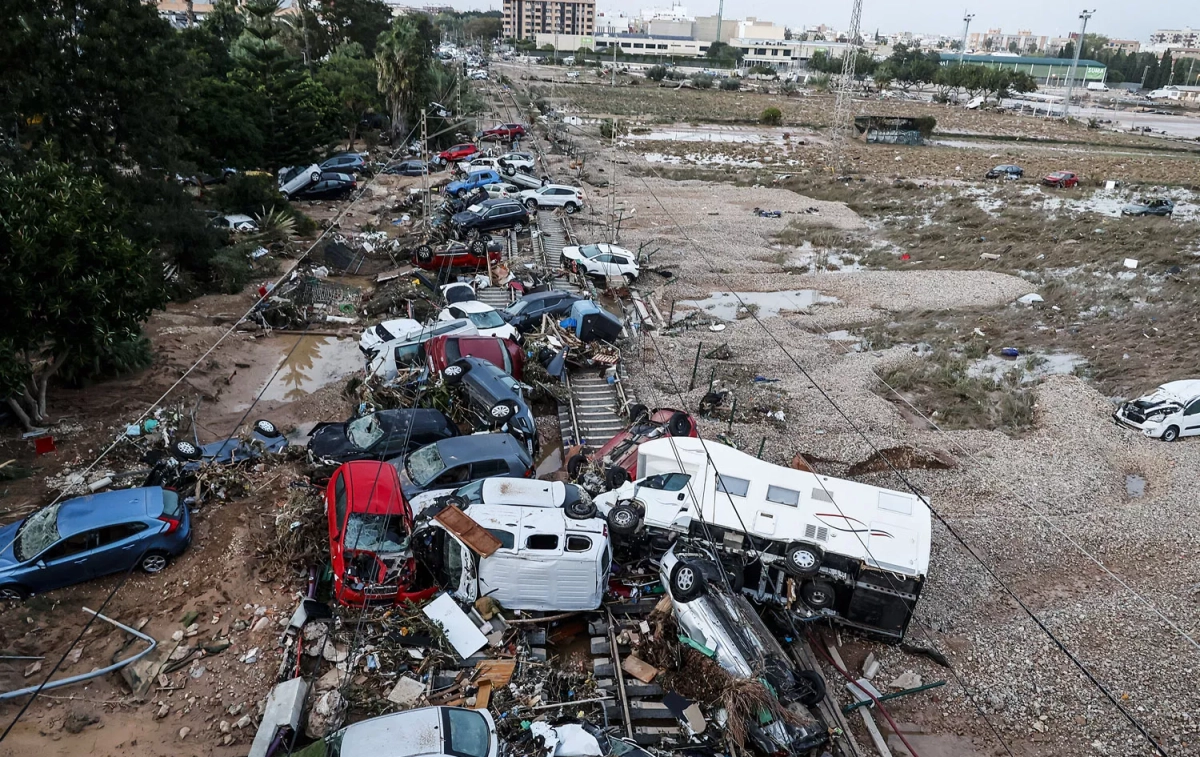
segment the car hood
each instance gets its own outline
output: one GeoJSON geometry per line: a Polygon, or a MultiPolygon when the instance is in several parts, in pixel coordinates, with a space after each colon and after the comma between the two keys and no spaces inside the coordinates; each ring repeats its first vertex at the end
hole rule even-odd
{"type": "Polygon", "coordinates": [[[1122,210],[1127,212],[1140,211],[1144,211],[1149,209],[1149,206],[1141,204],[1133,203],[1123,205],[1122,210]]]}
{"type": "Polygon", "coordinates": [[[481,218],[476,214],[469,211],[462,211],[454,214],[451,218],[451,222],[456,225],[461,225],[475,221],[476,219],[481,218]]]}
{"type": "Polygon", "coordinates": [[[308,442],[308,449],[316,458],[329,458],[342,462],[363,457],[363,452],[349,441],[347,434],[347,423],[326,423],[318,425],[313,431],[308,442]]]}
{"type": "Polygon", "coordinates": [[[19,564],[14,553],[14,543],[16,534],[24,520],[23,519],[14,523],[0,527],[0,545],[4,545],[0,551],[0,570],[7,569],[19,564]]]}

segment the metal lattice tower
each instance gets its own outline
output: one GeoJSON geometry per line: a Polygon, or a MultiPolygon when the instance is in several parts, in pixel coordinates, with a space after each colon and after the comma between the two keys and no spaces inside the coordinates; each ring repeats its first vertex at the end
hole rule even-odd
{"type": "Polygon", "coordinates": [[[843,54],[843,64],[840,79],[836,86],[836,98],[833,116],[832,145],[833,169],[839,174],[843,173],[846,142],[850,132],[851,91],[855,76],[855,66],[859,48],[858,42],[862,7],[862,0],[854,0],[850,28],[847,35],[849,45],[843,54]]]}

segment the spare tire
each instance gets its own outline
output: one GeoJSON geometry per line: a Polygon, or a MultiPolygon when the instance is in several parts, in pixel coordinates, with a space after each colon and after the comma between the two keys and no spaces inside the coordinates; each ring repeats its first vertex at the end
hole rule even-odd
{"type": "Polygon", "coordinates": [[[678,602],[689,602],[698,598],[706,592],[706,580],[698,565],[680,559],[672,569],[669,579],[671,598],[678,602]]]}
{"type": "Polygon", "coordinates": [[[788,545],[785,555],[785,562],[784,569],[793,576],[806,577],[817,574],[820,570],[822,558],[821,550],[813,545],[797,543],[788,545]]]}
{"type": "Polygon", "coordinates": [[[632,425],[636,425],[644,422],[648,420],[650,415],[649,410],[644,404],[636,403],[629,407],[628,414],[629,420],[632,425]]]}
{"type": "Polygon", "coordinates": [[[671,436],[678,437],[685,437],[692,433],[693,427],[693,422],[686,412],[675,412],[668,421],[667,428],[668,432],[671,436]]]}
{"type": "Polygon", "coordinates": [[[598,511],[594,502],[589,499],[577,499],[568,504],[564,509],[565,513],[569,519],[580,520],[592,518],[596,516],[598,511]]]}
{"type": "Polygon", "coordinates": [[[628,503],[621,503],[613,507],[606,516],[606,520],[612,532],[617,535],[627,536],[636,532],[641,524],[641,514],[637,508],[628,503]]]}
{"type": "Polygon", "coordinates": [[[202,453],[198,446],[187,440],[177,440],[170,445],[170,451],[172,455],[181,460],[188,461],[198,460],[202,458],[202,453]]]}
{"type": "Polygon", "coordinates": [[[421,244],[413,251],[413,257],[416,262],[428,264],[432,262],[434,258],[434,254],[430,245],[426,244],[421,244]]]}
{"type": "Polygon", "coordinates": [[[519,408],[516,402],[512,400],[505,399],[500,401],[488,411],[488,416],[494,426],[499,427],[509,422],[517,413],[519,408]]]}
{"type": "Polygon", "coordinates": [[[618,488],[629,480],[628,472],[624,469],[618,466],[611,466],[605,472],[605,484],[610,490],[618,488]]]}
{"type": "Polygon", "coordinates": [[[465,360],[459,360],[443,368],[442,374],[447,384],[452,385],[458,385],[471,368],[470,363],[465,360]]]}
{"type": "Polygon", "coordinates": [[[567,470],[569,478],[576,479],[579,475],[583,467],[588,464],[588,459],[583,453],[577,453],[567,460],[567,470]]]}
{"type": "Polygon", "coordinates": [[[826,581],[820,580],[806,582],[801,588],[801,596],[804,602],[811,608],[817,610],[829,608],[834,604],[836,593],[833,585],[826,581]]]}
{"type": "Polygon", "coordinates": [[[281,435],[275,424],[268,420],[264,419],[260,419],[255,422],[253,427],[255,431],[263,436],[270,438],[275,438],[281,435]]]}

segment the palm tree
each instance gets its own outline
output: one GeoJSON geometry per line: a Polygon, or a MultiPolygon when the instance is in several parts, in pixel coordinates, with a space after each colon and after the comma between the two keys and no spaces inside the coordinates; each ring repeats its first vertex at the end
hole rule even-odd
{"type": "Polygon", "coordinates": [[[387,100],[391,113],[393,135],[407,133],[410,122],[422,105],[432,59],[432,48],[428,40],[408,17],[400,17],[380,38],[376,48],[376,59],[378,70],[378,88],[387,100]]]}

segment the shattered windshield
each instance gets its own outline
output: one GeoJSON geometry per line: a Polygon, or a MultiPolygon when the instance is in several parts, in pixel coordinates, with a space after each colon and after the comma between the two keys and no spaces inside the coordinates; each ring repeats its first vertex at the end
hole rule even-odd
{"type": "Polygon", "coordinates": [[[21,562],[28,561],[61,539],[57,525],[57,517],[62,504],[60,503],[45,508],[31,515],[20,528],[14,542],[14,556],[21,562]]]}
{"type": "Polygon", "coordinates": [[[503,319],[497,311],[492,310],[487,311],[467,314],[476,327],[482,329],[502,327],[505,323],[503,319]]]}
{"type": "Polygon", "coordinates": [[[346,523],[343,543],[349,548],[384,554],[400,552],[406,550],[410,544],[402,516],[398,514],[391,515],[351,513],[346,523]]]}
{"type": "Polygon", "coordinates": [[[368,449],[382,438],[384,434],[384,430],[374,414],[371,414],[355,420],[348,424],[347,435],[351,443],[361,449],[368,449]]]}
{"type": "Polygon", "coordinates": [[[469,504],[482,504],[483,500],[482,489],[486,479],[480,479],[480,480],[472,482],[456,490],[454,494],[464,500],[469,504]]]}
{"type": "Polygon", "coordinates": [[[405,461],[406,470],[411,480],[420,486],[424,486],[428,484],[442,472],[445,466],[436,444],[430,444],[412,453],[405,461]]]}

